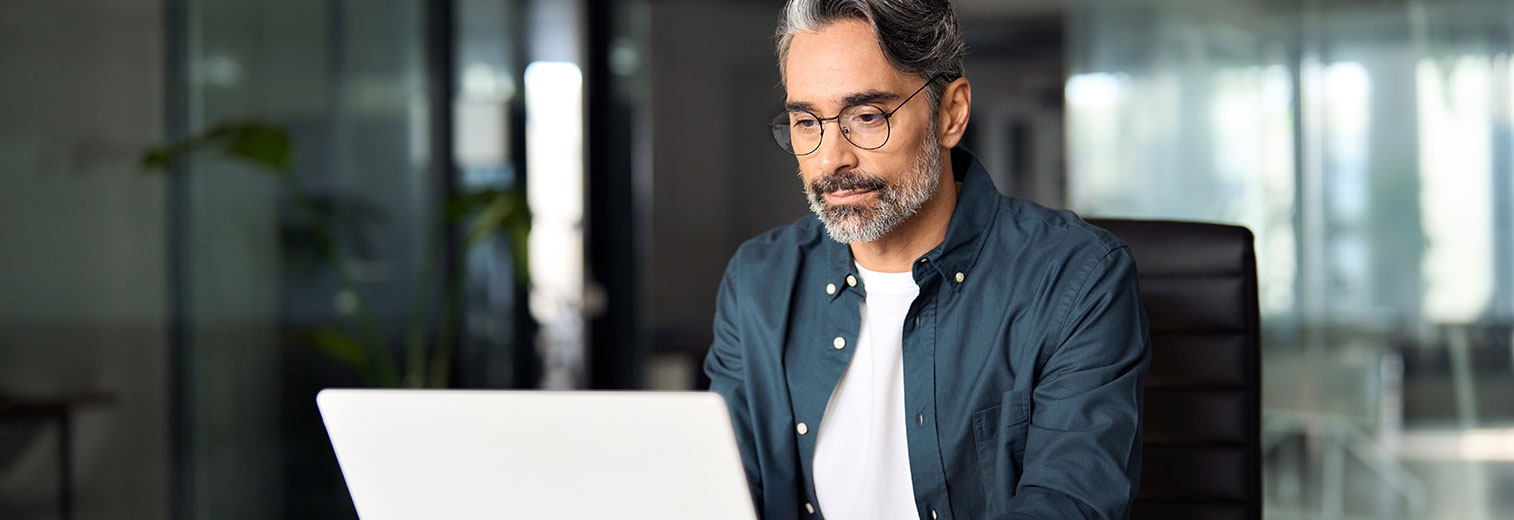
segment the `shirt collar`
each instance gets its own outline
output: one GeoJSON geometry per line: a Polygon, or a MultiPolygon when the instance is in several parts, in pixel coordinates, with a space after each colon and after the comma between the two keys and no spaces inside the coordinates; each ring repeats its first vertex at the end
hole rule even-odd
{"type": "MultiPolygon", "coordinates": [[[[939,276],[942,282],[956,290],[969,278],[991,226],[998,212],[1000,196],[990,177],[975,155],[959,146],[950,150],[954,179],[962,185],[944,240],[934,248],[914,261],[914,277],[917,283],[923,283],[928,276],[939,276]]],[[[832,240],[827,236],[824,241],[827,252],[827,283],[835,284],[837,290],[829,295],[833,299],[854,286],[848,280],[860,281],[849,246],[832,240]]]]}

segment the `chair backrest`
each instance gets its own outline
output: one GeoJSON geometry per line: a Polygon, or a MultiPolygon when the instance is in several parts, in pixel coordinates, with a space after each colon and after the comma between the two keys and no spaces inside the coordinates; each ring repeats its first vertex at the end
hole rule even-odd
{"type": "Polygon", "coordinates": [[[1152,345],[1151,362],[1145,386],[1142,480],[1131,518],[1172,520],[1261,519],[1262,503],[1260,455],[1260,339],[1257,283],[1252,233],[1244,227],[1188,222],[1089,219],[1090,223],[1110,231],[1129,245],[1136,263],[1142,301],[1148,315],[1152,345]]]}

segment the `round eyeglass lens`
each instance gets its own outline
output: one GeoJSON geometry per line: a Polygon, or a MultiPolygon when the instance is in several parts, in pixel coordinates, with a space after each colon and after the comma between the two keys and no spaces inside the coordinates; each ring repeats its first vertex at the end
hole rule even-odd
{"type": "Polygon", "coordinates": [[[882,147],[886,142],[889,136],[890,129],[887,115],[880,108],[870,105],[863,104],[848,107],[841,112],[840,119],[843,134],[851,143],[860,148],[871,150],[882,147]]]}
{"type": "Polygon", "coordinates": [[[818,149],[823,132],[822,125],[816,116],[808,112],[797,110],[778,114],[770,124],[775,141],[786,152],[798,155],[805,155],[818,149]]]}

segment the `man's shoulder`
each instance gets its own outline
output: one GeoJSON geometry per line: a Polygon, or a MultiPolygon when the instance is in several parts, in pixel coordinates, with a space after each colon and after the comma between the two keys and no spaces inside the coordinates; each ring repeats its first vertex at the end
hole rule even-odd
{"type": "Polygon", "coordinates": [[[1003,246],[1021,248],[1046,249],[1055,251],[1078,252],[1090,255],[1103,256],[1111,252],[1126,248],[1125,243],[1113,234],[1088,222],[1071,210],[1047,208],[1035,202],[1008,196],[1002,196],[1002,207],[995,226],[1000,230],[996,242],[1003,246]]]}
{"type": "Polygon", "coordinates": [[[797,263],[801,256],[819,248],[828,237],[818,219],[812,214],[807,214],[791,223],[773,228],[749,239],[742,243],[730,260],[730,271],[745,265],[761,265],[772,267],[789,263],[797,263]]]}

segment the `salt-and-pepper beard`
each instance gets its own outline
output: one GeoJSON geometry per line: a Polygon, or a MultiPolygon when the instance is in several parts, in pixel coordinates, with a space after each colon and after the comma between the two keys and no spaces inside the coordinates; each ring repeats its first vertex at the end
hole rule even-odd
{"type": "Polygon", "coordinates": [[[856,169],[845,170],[823,176],[805,185],[805,194],[812,212],[816,214],[832,239],[840,243],[869,242],[882,238],[895,227],[915,214],[935,193],[939,186],[941,171],[941,154],[935,128],[930,128],[912,168],[899,182],[894,184],[856,169]],[[839,190],[873,190],[874,200],[857,204],[830,206],[823,195],[839,190]]]}

